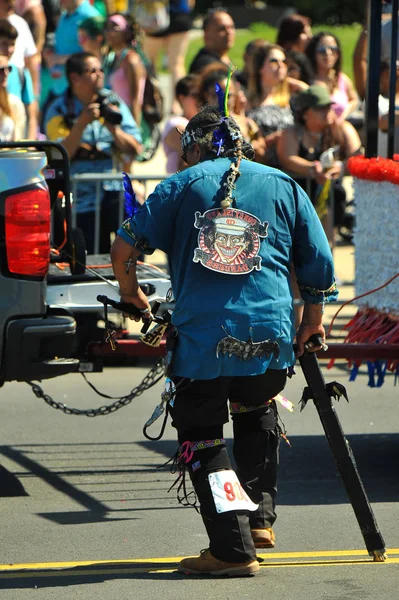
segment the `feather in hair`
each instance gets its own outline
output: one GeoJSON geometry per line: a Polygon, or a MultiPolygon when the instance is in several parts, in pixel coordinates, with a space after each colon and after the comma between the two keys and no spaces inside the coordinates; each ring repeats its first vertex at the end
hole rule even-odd
{"type": "Polygon", "coordinates": [[[231,80],[233,73],[235,70],[235,68],[230,67],[228,72],[226,86],[224,96],[224,106],[223,108],[225,117],[229,117],[228,100],[229,91],[230,87],[231,80]]]}
{"type": "Polygon", "coordinates": [[[128,218],[132,217],[138,212],[139,208],[135,192],[134,192],[130,178],[127,173],[123,173],[124,201],[124,208],[128,218]]]}
{"type": "Polygon", "coordinates": [[[225,94],[218,83],[215,84],[215,89],[218,101],[218,105],[220,113],[224,116],[225,95],[225,94]]]}

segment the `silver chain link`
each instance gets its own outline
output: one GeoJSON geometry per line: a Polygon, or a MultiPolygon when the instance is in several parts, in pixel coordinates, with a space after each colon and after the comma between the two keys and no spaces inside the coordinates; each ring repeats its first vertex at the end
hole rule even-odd
{"type": "Polygon", "coordinates": [[[50,406],[55,409],[60,410],[65,414],[72,415],[92,417],[108,415],[131,403],[133,400],[152,387],[164,377],[164,358],[161,358],[147,374],[139,385],[133,388],[128,395],[119,397],[114,403],[93,409],[84,409],[72,408],[62,403],[56,401],[47,394],[45,394],[42,388],[37,384],[27,381],[36,397],[42,399],[50,406]]]}

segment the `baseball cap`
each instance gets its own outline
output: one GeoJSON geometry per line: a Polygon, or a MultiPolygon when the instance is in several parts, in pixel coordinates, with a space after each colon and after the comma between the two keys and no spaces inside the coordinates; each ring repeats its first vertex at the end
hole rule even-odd
{"type": "Polygon", "coordinates": [[[324,107],[329,106],[333,103],[330,96],[328,90],[324,87],[317,85],[313,85],[301,92],[293,99],[294,111],[300,111],[305,110],[311,108],[320,108],[324,107]]]}

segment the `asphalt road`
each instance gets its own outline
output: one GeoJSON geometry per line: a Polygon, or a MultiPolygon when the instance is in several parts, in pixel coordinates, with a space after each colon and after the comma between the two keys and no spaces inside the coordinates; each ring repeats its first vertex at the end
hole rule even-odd
{"type": "MultiPolygon", "coordinates": [[[[0,473],[1,549],[0,584],[2,600],[17,600],[34,599],[133,599],[162,598],[180,600],[194,598],[252,599],[269,596],[275,600],[294,600],[306,596],[307,600],[396,599],[399,569],[399,472],[398,393],[390,376],[381,389],[368,389],[366,375],[361,373],[355,383],[347,383],[351,402],[340,401],[336,406],[344,430],[352,446],[363,481],[390,556],[386,563],[373,563],[365,551],[363,538],[334,464],[314,406],[311,402],[301,414],[297,406],[294,415],[280,409],[292,447],[282,446],[276,549],[263,554],[262,569],[255,578],[215,580],[178,575],[175,570],[180,557],[195,555],[208,544],[202,522],[193,509],[179,507],[173,491],[166,493],[174,478],[164,464],[175,452],[174,430],[168,425],[163,440],[151,443],[142,436],[142,426],[159,400],[160,384],[114,414],[93,419],[61,414],[33,396],[27,384],[7,384],[1,389],[0,464],[7,470],[0,473]]],[[[80,375],[71,375],[43,383],[45,390],[57,400],[81,408],[96,407],[106,402],[91,391],[80,375]]],[[[88,377],[107,394],[124,394],[140,381],[149,368],[143,364],[135,368],[116,368],[88,377]]],[[[305,382],[300,370],[286,388],[286,396],[297,405],[305,382]]],[[[327,373],[325,379],[347,382],[347,373],[342,366],[327,373]]],[[[231,436],[230,426],[226,428],[227,437],[231,436]]]]}

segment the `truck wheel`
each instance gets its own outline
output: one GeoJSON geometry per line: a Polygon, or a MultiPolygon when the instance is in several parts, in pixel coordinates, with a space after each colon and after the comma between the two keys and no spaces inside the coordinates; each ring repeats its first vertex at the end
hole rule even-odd
{"type": "Polygon", "coordinates": [[[70,260],[70,270],[72,275],[80,275],[85,273],[86,269],[86,253],[85,240],[83,232],[80,228],[74,228],[72,231],[72,257],[70,260]]]}

